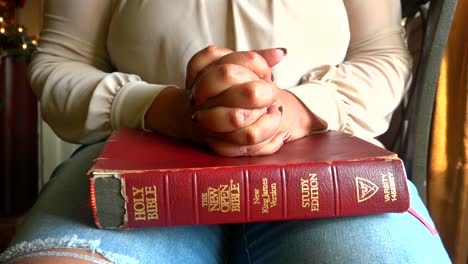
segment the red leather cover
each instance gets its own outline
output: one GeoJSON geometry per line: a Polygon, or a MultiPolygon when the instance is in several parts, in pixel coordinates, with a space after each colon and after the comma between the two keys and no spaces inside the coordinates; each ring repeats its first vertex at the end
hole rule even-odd
{"type": "MultiPolygon", "coordinates": [[[[218,156],[198,147],[158,135],[133,129],[122,129],[114,132],[90,170],[90,174],[111,173],[122,181],[122,194],[125,199],[126,214],[122,228],[134,228],[179,225],[212,224],[330,217],[393,212],[403,212],[409,209],[409,195],[403,163],[395,154],[351,135],[334,131],[314,135],[285,144],[277,153],[268,156],[228,158],[218,156]]],[[[103,226],[99,224],[99,216],[113,207],[99,208],[93,203],[95,219],[99,227],[116,229],[116,226],[103,226]]],[[[91,181],[93,191],[91,201],[95,200],[94,176],[91,181]]],[[[101,192],[109,191],[102,188],[101,192]]]]}

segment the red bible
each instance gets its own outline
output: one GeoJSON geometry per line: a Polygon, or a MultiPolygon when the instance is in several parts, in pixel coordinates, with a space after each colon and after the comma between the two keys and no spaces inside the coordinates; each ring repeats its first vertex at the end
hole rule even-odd
{"type": "Polygon", "coordinates": [[[320,218],[407,211],[409,207],[409,193],[404,165],[396,154],[345,133],[333,131],[313,135],[285,144],[277,153],[265,156],[228,158],[219,156],[199,147],[155,134],[133,129],[119,129],[112,134],[90,170],[91,205],[96,225],[101,228],[131,228],[232,223],[320,218]]]}

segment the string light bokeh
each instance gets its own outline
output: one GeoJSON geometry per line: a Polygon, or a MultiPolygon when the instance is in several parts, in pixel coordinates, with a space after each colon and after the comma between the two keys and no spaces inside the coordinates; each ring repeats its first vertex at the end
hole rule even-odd
{"type": "Polygon", "coordinates": [[[27,29],[21,25],[8,23],[4,18],[0,16],[0,53],[1,57],[8,56],[15,56],[20,59],[29,60],[30,56],[35,49],[38,42],[35,38],[27,35],[27,29]]]}

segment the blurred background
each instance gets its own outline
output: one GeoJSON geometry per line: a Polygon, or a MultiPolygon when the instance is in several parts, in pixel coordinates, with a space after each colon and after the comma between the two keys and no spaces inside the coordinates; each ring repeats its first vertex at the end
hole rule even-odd
{"type": "MultiPolygon", "coordinates": [[[[79,146],[67,143],[57,138],[47,124],[41,121],[38,104],[29,86],[27,74],[28,61],[37,44],[42,23],[43,0],[0,0],[0,36],[1,40],[0,89],[0,245],[0,252],[4,249],[24,215],[33,204],[40,191],[57,165],[68,157],[79,146]]],[[[427,204],[448,252],[454,263],[464,264],[468,263],[468,143],[468,18],[468,1],[461,0],[458,4],[442,63],[433,122],[430,164],[428,179],[428,189],[427,204]]]]}

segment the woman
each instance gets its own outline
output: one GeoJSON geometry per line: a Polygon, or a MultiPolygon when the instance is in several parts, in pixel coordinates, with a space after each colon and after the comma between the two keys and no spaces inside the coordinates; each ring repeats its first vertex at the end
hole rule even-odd
{"type": "MultiPolygon", "coordinates": [[[[86,202],[88,195],[86,172],[102,146],[96,143],[106,138],[116,128],[127,127],[139,128],[208,145],[215,152],[222,156],[267,155],[275,152],[286,142],[326,130],[342,130],[371,141],[387,129],[392,112],[401,100],[410,74],[411,61],[406,49],[400,24],[400,6],[398,0],[378,1],[369,0],[289,1],[200,1],[48,0],[45,7],[44,26],[38,51],[34,56],[31,67],[32,86],[40,100],[43,117],[63,140],[84,144],[93,144],[80,151],[58,168],[9,249],[1,255],[0,260],[14,259],[21,263],[54,263],[62,261],[73,263],[218,263],[226,262],[251,263],[450,263],[439,236],[433,236],[419,220],[409,214],[386,214],[346,218],[231,225],[194,226],[120,231],[95,229],[86,202]]],[[[431,219],[410,182],[412,197],[411,206],[426,218],[431,219]]]]}

